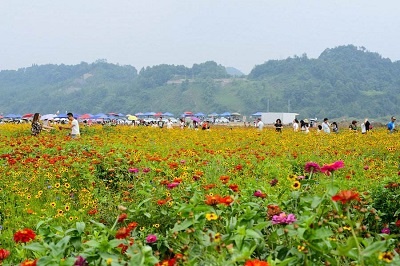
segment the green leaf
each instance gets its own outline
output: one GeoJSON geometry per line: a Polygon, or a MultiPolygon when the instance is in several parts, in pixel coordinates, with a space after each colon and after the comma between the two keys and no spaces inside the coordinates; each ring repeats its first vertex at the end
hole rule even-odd
{"type": "Polygon", "coordinates": [[[83,222],[77,222],[76,224],[76,228],[79,233],[82,234],[85,228],[85,223],[83,222]]]}
{"type": "Polygon", "coordinates": [[[321,239],[325,239],[333,235],[333,231],[327,228],[319,228],[312,232],[312,235],[309,240],[321,239]]]}
{"type": "Polygon", "coordinates": [[[362,255],[366,257],[368,257],[374,254],[374,255],[379,251],[384,251],[384,248],[386,244],[386,241],[376,241],[378,242],[374,242],[370,245],[364,250],[362,251],[362,255]]]}
{"type": "Polygon", "coordinates": [[[262,234],[256,231],[251,229],[247,229],[246,232],[246,238],[262,239],[263,238],[262,234]]]}
{"type": "Polygon", "coordinates": [[[25,249],[27,249],[33,251],[42,253],[46,253],[46,249],[47,250],[44,246],[39,243],[36,243],[36,242],[22,247],[25,249]]]}
{"type": "Polygon", "coordinates": [[[186,220],[185,220],[179,224],[177,223],[175,223],[174,228],[173,227],[172,231],[181,231],[186,229],[193,224],[192,221],[186,220]]]}

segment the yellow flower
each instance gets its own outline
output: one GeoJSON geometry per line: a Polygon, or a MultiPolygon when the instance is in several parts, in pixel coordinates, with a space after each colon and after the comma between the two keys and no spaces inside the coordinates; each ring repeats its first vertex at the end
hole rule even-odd
{"type": "Polygon", "coordinates": [[[166,192],[166,196],[169,197],[171,196],[171,193],[170,192],[166,192]]]}
{"type": "Polygon", "coordinates": [[[69,205],[65,205],[65,210],[68,211],[70,210],[70,206],[69,205]]]}
{"type": "Polygon", "coordinates": [[[383,252],[382,254],[381,252],[378,258],[379,260],[383,260],[388,263],[392,262],[394,255],[392,252],[383,252]]]}
{"type": "Polygon", "coordinates": [[[297,176],[293,174],[290,174],[287,179],[291,181],[296,181],[297,180],[297,176]]]}
{"type": "Polygon", "coordinates": [[[57,205],[56,204],[55,202],[51,202],[50,204],[53,208],[57,205]]]}
{"type": "Polygon", "coordinates": [[[73,215],[72,217],[71,215],[69,218],[70,221],[73,221],[74,219],[73,215]]]}
{"type": "Polygon", "coordinates": [[[207,214],[206,215],[206,219],[209,221],[213,220],[217,220],[218,218],[218,216],[214,213],[209,213],[207,214]]]}
{"type": "Polygon", "coordinates": [[[146,228],[143,226],[138,229],[141,231],[142,231],[146,228]]]}
{"type": "Polygon", "coordinates": [[[112,261],[112,258],[108,258],[110,259],[106,259],[108,260],[106,261],[107,265],[111,265],[112,261]]]}
{"type": "Polygon", "coordinates": [[[59,188],[60,187],[60,183],[56,183],[55,186],[55,188],[59,188]]]}
{"type": "Polygon", "coordinates": [[[351,227],[349,226],[343,226],[343,229],[350,231],[351,229],[351,227]]]}
{"type": "Polygon", "coordinates": [[[66,183],[64,184],[65,188],[70,188],[70,184],[68,183],[66,183]]]}
{"type": "Polygon", "coordinates": [[[216,233],[214,237],[214,241],[216,242],[220,242],[221,238],[222,237],[220,233],[216,233]]]}
{"type": "Polygon", "coordinates": [[[294,183],[293,181],[292,187],[291,185],[292,189],[296,189],[294,190],[300,189],[301,185],[299,181],[295,181],[294,183]]]}
{"type": "Polygon", "coordinates": [[[301,246],[300,244],[297,248],[299,252],[300,252],[304,251],[305,247],[306,246],[301,246]]]}
{"type": "Polygon", "coordinates": [[[160,227],[160,224],[153,224],[153,227],[158,228],[160,227]]]}

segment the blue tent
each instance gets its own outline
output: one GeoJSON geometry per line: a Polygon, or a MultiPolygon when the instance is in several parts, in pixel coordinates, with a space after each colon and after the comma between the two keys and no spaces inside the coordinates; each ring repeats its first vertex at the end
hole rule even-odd
{"type": "Polygon", "coordinates": [[[194,114],[194,116],[202,117],[207,116],[203,113],[199,112],[199,113],[194,114]]]}
{"type": "Polygon", "coordinates": [[[153,112],[147,112],[143,114],[146,116],[153,116],[157,113],[153,112]]]}
{"type": "Polygon", "coordinates": [[[225,112],[219,115],[222,117],[229,116],[232,114],[229,112],[225,112]]]}
{"type": "Polygon", "coordinates": [[[4,118],[13,118],[11,119],[17,118],[21,118],[22,116],[14,114],[7,114],[9,115],[5,115],[4,118]]]}
{"type": "Polygon", "coordinates": [[[166,116],[170,116],[170,117],[174,116],[172,113],[166,112],[161,115],[166,116]]]}
{"type": "Polygon", "coordinates": [[[263,114],[261,112],[257,112],[253,114],[251,115],[253,116],[260,116],[263,114]]]}

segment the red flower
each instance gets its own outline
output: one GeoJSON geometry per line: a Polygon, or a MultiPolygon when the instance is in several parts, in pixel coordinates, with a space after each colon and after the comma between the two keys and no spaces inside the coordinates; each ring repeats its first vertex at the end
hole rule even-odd
{"type": "Polygon", "coordinates": [[[342,204],[344,204],[349,201],[354,200],[360,201],[359,194],[354,192],[350,190],[344,190],[346,191],[342,191],[337,194],[333,196],[332,195],[332,200],[335,201],[342,201],[342,204]]]}
{"type": "Polygon", "coordinates": [[[89,216],[90,215],[93,215],[97,213],[98,211],[95,209],[88,211],[89,216]]]}
{"type": "Polygon", "coordinates": [[[397,220],[398,221],[394,224],[398,227],[400,227],[400,220],[397,220]]]}
{"type": "Polygon", "coordinates": [[[220,199],[219,203],[223,204],[227,206],[229,206],[233,201],[233,200],[230,196],[226,196],[226,197],[220,199]]]}
{"type": "Polygon", "coordinates": [[[119,216],[118,221],[120,223],[122,222],[127,218],[127,214],[125,213],[123,213],[119,216]]]}
{"type": "Polygon", "coordinates": [[[223,175],[222,177],[221,175],[219,179],[223,182],[221,183],[226,184],[229,182],[230,177],[228,176],[223,175]]]}
{"type": "Polygon", "coordinates": [[[132,222],[128,224],[128,228],[132,230],[134,230],[138,225],[138,223],[136,222],[132,222]]]}
{"type": "Polygon", "coordinates": [[[207,205],[211,205],[212,206],[216,205],[220,203],[221,197],[218,195],[212,196],[206,195],[207,200],[205,200],[205,202],[207,205]]]}
{"type": "Polygon", "coordinates": [[[124,227],[123,227],[119,229],[116,234],[115,238],[118,239],[124,239],[130,235],[131,229],[124,227]]]}
{"type": "Polygon", "coordinates": [[[32,240],[36,237],[36,235],[34,231],[30,229],[22,229],[24,230],[17,231],[14,235],[14,241],[17,243],[26,243],[32,240]]]}
{"type": "Polygon", "coordinates": [[[10,252],[8,250],[4,249],[0,249],[0,263],[1,265],[1,261],[7,258],[10,254],[10,252]]]}
{"type": "Polygon", "coordinates": [[[235,192],[239,192],[238,185],[236,184],[232,184],[228,186],[231,190],[235,192]]]}
{"type": "Polygon", "coordinates": [[[245,262],[244,266],[269,266],[268,262],[264,261],[260,261],[260,260],[255,259],[253,260],[249,260],[245,262]]]}
{"type": "Polygon", "coordinates": [[[239,164],[240,165],[236,165],[235,168],[236,170],[240,170],[239,171],[243,169],[243,166],[239,164]]]}
{"type": "Polygon", "coordinates": [[[19,265],[21,266],[34,266],[38,265],[35,263],[37,263],[37,259],[33,261],[29,260],[26,260],[19,265]]]}
{"type": "Polygon", "coordinates": [[[167,204],[167,200],[158,200],[157,202],[158,206],[159,204],[160,206],[165,204],[166,202],[167,204]]]}

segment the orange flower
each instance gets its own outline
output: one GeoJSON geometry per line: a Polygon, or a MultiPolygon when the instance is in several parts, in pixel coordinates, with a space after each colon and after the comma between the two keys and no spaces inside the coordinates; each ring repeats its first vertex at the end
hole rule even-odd
{"type": "Polygon", "coordinates": [[[119,216],[118,221],[120,223],[122,222],[127,218],[127,214],[125,213],[123,213],[119,216]]]}
{"type": "Polygon", "coordinates": [[[350,190],[344,190],[333,196],[332,195],[332,200],[335,201],[342,201],[342,204],[344,204],[348,202],[348,201],[355,200],[360,201],[359,194],[354,192],[350,190]]]}
{"type": "Polygon", "coordinates": [[[223,182],[221,183],[226,184],[229,182],[230,177],[228,176],[223,175],[222,177],[221,175],[219,179],[223,182]]]}
{"type": "Polygon", "coordinates": [[[208,184],[210,185],[206,185],[202,187],[206,190],[208,190],[215,187],[217,185],[213,184],[208,184]]]}
{"type": "Polygon", "coordinates": [[[221,197],[218,195],[212,196],[206,195],[207,199],[206,201],[205,199],[205,203],[208,205],[209,205],[213,206],[216,205],[220,203],[221,197]]]}
{"type": "Polygon", "coordinates": [[[132,222],[128,224],[128,228],[132,230],[136,228],[138,225],[138,223],[136,222],[132,222]]]}
{"type": "Polygon", "coordinates": [[[130,235],[131,230],[129,228],[123,227],[119,229],[116,234],[115,238],[118,239],[124,239],[130,235]]]}
{"type": "Polygon", "coordinates": [[[229,206],[233,201],[233,200],[230,196],[226,196],[226,197],[220,199],[219,203],[223,204],[227,206],[229,206]]]}
{"type": "Polygon", "coordinates": [[[1,261],[7,258],[10,254],[10,252],[8,250],[4,249],[0,249],[0,263],[1,265],[1,261]]]}
{"type": "Polygon", "coordinates": [[[17,231],[14,235],[14,241],[17,243],[26,243],[32,240],[36,237],[36,235],[34,231],[30,229],[22,229],[24,230],[17,231]]]}
{"type": "Polygon", "coordinates": [[[237,184],[232,184],[228,186],[232,191],[237,192],[239,191],[238,186],[237,184]]]}
{"type": "Polygon", "coordinates": [[[37,259],[33,261],[29,260],[26,260],[19,265],[21,266],[34,266],[38,265],[35,263],[37,263],[37,259]]]}
{"type": "Polygon", "coordinates": [[[268,262],[264,261],[256,260],[258,259],[252,259],[254,260],[249,260],[245,262],[244,266],[269,266],[268,262]]]}

